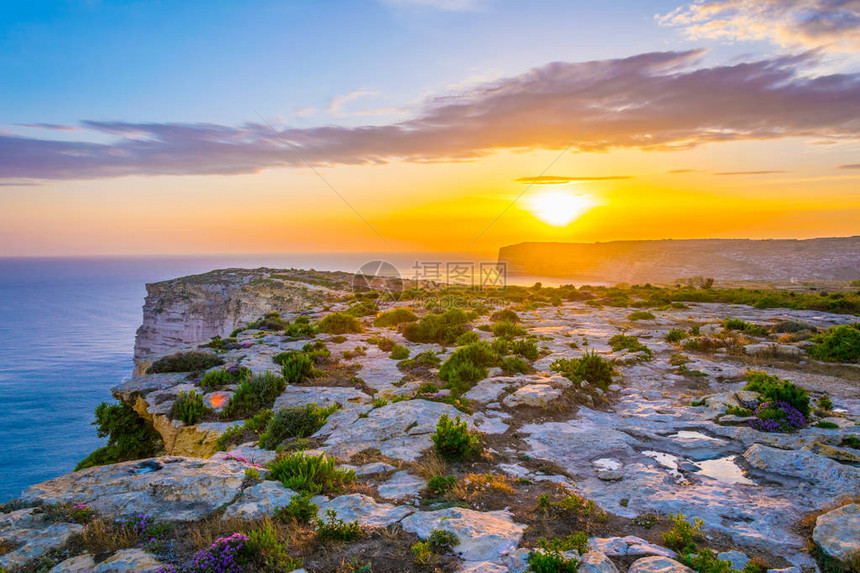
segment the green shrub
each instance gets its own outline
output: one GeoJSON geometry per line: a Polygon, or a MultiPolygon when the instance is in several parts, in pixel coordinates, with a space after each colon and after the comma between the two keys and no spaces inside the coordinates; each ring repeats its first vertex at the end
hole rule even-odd
{"type": "Polygon", "coordinates": [[[291,498],[290,503],[286,506],[278,508],[274,511],[275,518],[285,522],[293,519],[302,524],[310,523],[316,516],[318,512],[318,506],[311,501],[313,495],[308,492],[303,492],[291,498]]]}
{"type": "Polygon", "coordinates": [[[297,338],[312,337],[316,334],[312,325],[311,325],[308,317],[298,317],[293,323],[286,325],[284,334],[289,338],[297,338]]]}
{"type": "Polygon", "coordinates": [[[379,305],[374,301],[364,300],[366,301],[360,301],[348,308],[344,313],[357,317],[372,316],[377,314],[379,311],[379,305]]]}
{"type": "Polygon", "coordinates": [[[690,567],[700,573],[730,573],[734,572],[731,562],[724,560],[719,560],[714,552],[708,549],[700,548],[697,552],[693,553],[684,554],[681,560],[690,567]]]}
{"type": "Polygon", "coordinates": [[[207,372],[202,378],[199,384],[203,388],[209,390],[228,385],[234,384],[246,378],[251,375],[251,369],[244,367],[239,367],[235,366],[230,368],[207,372]]]}
{"type": "Polygon", "coordinates": [[[487,367],[499,364],[499,358],[490,345],[485,342],[479,342],[457,349],[442,365],[439,372],[440,379],[449,383],[445,386],[449,388],[456,394],[460,394],[471,388],[474,384],[487,376],[488,372],[487,367]]]}
{"type": "Polygon", "coordinates": [[[191,372],[204,371],[224,364],[224,360],[220,357],[212,353],[195,351],[178,353],[163,357],[152,364],[147,371],[147,373],[158,373],[191,372]]]}
{"type": "Polygon", "coordinates": [[[330,415],[339,409],[339,404],[334,404],[326,408],[322,408],[313,403],[300,407],[293,407],[280,410],[275,414],[264,433],[260,436],[259,447],[269,450],[273,450],[286,439],[293,438],[305,438],[314,434],[323,426],[330,415]]]}
{"type": "Polygon", "coordinates": [[[728,318],[723,323],[724,328],[727,330],[739,331],[751,336],[756,336],[761,337],[769,335],[769,330],[765,327],[753,324],[740,319],[732,318],[728,318]]]}
{"type": "Polygon", "coordinates": [[[407,323],[402,328],[402,333],[407,340],[418,343],[429,343],[452,344],[456,341],[458,337],[468,331],[468,317],[461,309],[452,309],[440,314],[427,314],[420,321],[407,323]]]}
{"type": "Polygon", "coordinates": [[[355,316],[339,312],[335,312],[326,316],[316,324],[317,328],[321,333],[334,334],[359,333],[363,331],[361,323],[355,316]]]}
{"type": "Polygon", "coordinates": [[[453,421],[445,413],[439,419],[434,433],[432,437],[436,451],[444,457],[451,459],[462,459],[470,457],[478,451],[480,444],[478,436],[469,430],[467,421],[461,421],[459,414],[453,421]]]}
{"type": "Polygon", "coordinates": [[[303,567],[303,560],[299,558],[292,558],[286,551],[288,543],[279,541],[278,534],[270,522],[266,520],[262,527],[247,532],[248,539],[242,551],[247,555],[248,561],[245,570],[273,572],[282,572],[291,571],[303,567]]]}
{"type": "Polygon", "coordinates": [[[808,417],[811,410],[809,397],[805,389],[787,381],[760,371],[749,371],[746,375],[747,383],[743,389],[760,393],[770,402],[785,402],[799,411],[804,417],[808,417]]]}
{"type": "Polygon", "coordinates": [[[103,402],[96,407],[93,425],[97,426],[97,435],[101,438],[108,438],[107,445],[94,451],[76,466],[75,471],[90,467],[150,457],[154,456],[162,447],[160,435],[156,432],[137,414],[133,408],[124,403],[110,404],[103,402]]]}
{"type": "Polygon", "coordinates": [[[286,389],[286,383],[283,378],[267,372],[266,373],[254,376],[240,383],[235,392],[223,409],[222,416],[228,419],[240,419],[250,417],[264,409],[270,409],[278,395],[286,389]]]}
{"type": "Polygon", "coordinates": [[[426,351],[408,359],[404,360],[398,363],[398,368],[405,372],[418,372],[423,370],[427,370],[438,367],[441,363],[441,359],[432,351],[426,351]]]}
{"type": "Polygon", "coordinates": [[[672,329],[666,334],[665,339],[666,341],[672,343],[676,343],[681,341],[688,337],[688,334],[684,330],[680,329],[672,329]]]}
{"type": "Polygon", "coordinates": [[[844,436],[840,444],[841,447],[848,447],[860,450],[860,438],[854,435],[844,436]]]}
{"type": "Polygon", "coordinates": [[[687,522],[682,512],[676,515],[669,514],[669,517],[673,524],[669,531],[662,533],[664,545],[680,553],[686,553],[695,552],[695,542],[703,538],[699,530],[704,524],[701,519],[695,518],[692,523],[687,522]],[[693,547],[692,551],[688,550],[693,547]]]}
{"type": "Polygon", "coordinates": [[[220,435],[216,443],[216,449],[219,451],[225,451],[228,445],[232,445],[258,438],[266,429],[273,416],[272,410],[266,409],[247,419],[241,424],[237,424],[229,427],[220,435]]]}
{"type": "Polygon", "coordinates": [[[824,421],[820,421],[815,424],[815,427],[825,429],[838,429],[839,425],[835,423],[831,422],[824,421]]]}
{"type": "Polygon", "coordinates": [[[518,323],[520,319],[519,315],[514,311],[510,309],[503,309],[493,313],[490,318],[495,322],[507,322],[518,323]]]}
{"type": "Polygon", "coordinates": [[[202,397],[193,390],[187,393],[185,392],[180,392],[172,407],[171,416],[174,419],[178,419],[187,425],[192,425],[207,414],[212,412],[212,409],[207,406],[202,397]]]}
{"type": "Polygon", "coordinates": [[[508,356],[503,359],[501,363],[501,368],[506,375],[511,375],[519,373],[528,373],[531,369],[528,363],[518,357],[508,356]]]}
{"type": "Polygon", "coordinates": [[[534,360],[538,358],[539,352],[537,345],[532,342],[524,340],[516,340],[511,343],[511,351],[512,353],[523,357],[529,360],[534,360]]]}
{"type": "Polygon", "coordinates": [[[434,528],[431,532],[428,538],[428,542],[437,547],[448,548],[454,547],[460,543],[458,536],[453,532],[438,528],[434,528]]]}
{"type": "Polygon", "coordinates": [[[437,474],[432,477],[428,481],[427,486],[430,491],[436,495],[442,495],[453,488],[457,481],[456,475],[449,475],[445,476],[437,474]]]}
{"type": "Polygon", "coordinates": [[[560,373],[572,381],[577,382],[584,380],[594,385],[606,390],[611,383],[614,370],[610,362],[595,352],[587,352],[579,359],[558,359],[550,364],[550,369],[560,373]]]}
{"type": "Polygon", "coordinates": [[[754,413],[750,409],[729,404],[726,408],[726,415],[731,415],[741,417],[749,417],[754,413]]]}
{"type": "Polygon", "coordinates": [[[272,360],[282,366],[282,374],[286,383],[291,384],[298,384],[315,375],[314,360],[308,353],[297,351],[288,351],[276,355],[272,360]]]}
{"type": "Polygon", "coordinates": [[[355,521],[348,523],[337,517],[337,512],[334,510],[327,510],[325,520],[319,519],[316,522],[316,534],[319,539],[329,539],[347,542],[353,541],[361,536],[363,532],[359,523],[355,521]]]}
{"type": "Polygon", "coordinates": [[[455,346],[463,346],[479,342],[481,337],[477,332],[473,331],[468,331],[458,337],[455,342],[455,346]]]}
{"type": "Polygon", "coordinates": [[[634,311],[628,315],[628,319],[633,321],[642,320],[655,320],[655,315],[648,311],[634,311]]]}
{"type": "Polygon", "coordinates": [[[527,333],[524,329],[520,328],[516,323],[507,321],[495,323],[493,327],[493,333],[495,337],[510,339],[517,337],[526,335],[527,333]]]}
{"type": "Polygon", "coordinates": [[[795,334],[800,332],[809,331],[815,332],[816,328],[810,325],[802,322],[791,320],[784,320],[779,322],[772,327],[772,331],[775,333],[788,333],[795,334]]]}
{"type": "Polygon", "coordinates": [[[815,336],[810,340],[815,344],[808,349],[808,355],[817,360],[829,362],[855,363],[860,362],[860,323],[853,323],[849,325],[842,325],[829,328],[822,333],[815,336]]]}
{"type": "Polygon", "coordinates": [[[418,321],[418,316],[407,309],[403,308],[399,308],[384,312],[375,318],[373,322],[374,326],[379,327],[394,327],[404,323],[413,322],[418,321]]]}
{"type": "Polygon", "coordinates": [[[579,531],[563,539],[559,538],[555,538],[549,541],[543,538],[539,539],[538,545],[545,553],[554,553],[559,554],[570,551],[575,551],[581,554],[588,552],[589,539],[588,534],[583,531],[579,531]]]}
{"type": "Polygon", "coordinates": [[[816,405],[817,409],[828,412],[833,410],[833,404],[831,400],[827,395],[822,395],[818,400],[816,405]]]}
{"type": "Polygon", "coordinates": [[[648,357],[652,357],[652,351],[647,347],[640,343],[636,337],[623,335],[615,335],[608,340],[609,344],[615,352],[626,350],[630,352],[644,352],[648,357]]]}
{"type": "Polygon", "coordinates": [[[396,343],[391,350],[390,358],[394,360],[403,360],[408,358],[411,352],[405,347],[396,343]]]}
{"type": "Polygon", "coordinates": [[[430,543],[428,542],[421,542],[419,541],[412,545],[410,549],[411,549],[415,563],[422,565],[426,565],[430,563],[435,556],[430,543]]]}
{"type": "Polygon", "coordinates": [[[270,475],[272,479],[279,481],[286,487],[298,492],[308,492],[312,494],[325,493],[335,493],[341,491],[345,485],[353,481],[357,474],[352,470],[338,469],[337,462],[334,458],[329,458],[325,454],[311,455],[300,451],[284,454],[269,463],[270,475]]]}
{"type": "Polygon", "coordinates": [[[579,561],[575,559],[566,559],[561,552],[548,552],[541,550],[532,552],[528,557],[529,571],[536,573],[575,573],[579,567],[579,561]]]}

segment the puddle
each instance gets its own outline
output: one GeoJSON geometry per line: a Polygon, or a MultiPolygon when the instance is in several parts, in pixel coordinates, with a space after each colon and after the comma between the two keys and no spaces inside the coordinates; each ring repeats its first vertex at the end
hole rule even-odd
{"type": "Polygon", "coordinates": [[[724,442],[724,440],[706,435],[700,432],[694,431],[681,430],[674,434],[667,436],[669,438],[681,440],[708,440],[716,442],[724,442]]]}
{"type": "Polygon", "coordinates": [[[164,466],[153,460],[139,463],[131,472],[137,475],[151,473],[160,470],[164,466]]]}
{"type": "Polygon", "coordinates": [[[603,458],[592,461],[592,463],[597,469],[602,470],[608,470],[608,471],[621,469],[622,463],[617,460],[610,458],[603,458]]]}
{"type": "Polygon", "coordinates": [[[669,470],[672,475],[677,478],[681,477],[678,467],[678,457],[664,452],[652,451],[643,451],[642,454],[655,460],[661,466],[669,470]]]}
{"type": "Polygon", "coordinates": [[[699,462],[693,462],[700,470],[695,475],[704,475],[726,484],[757,485],[754,481],[746,477],[743,470],[734,461],[736,456],[729,456],[727,457],[710,460],[706,460],[699,462]]]}

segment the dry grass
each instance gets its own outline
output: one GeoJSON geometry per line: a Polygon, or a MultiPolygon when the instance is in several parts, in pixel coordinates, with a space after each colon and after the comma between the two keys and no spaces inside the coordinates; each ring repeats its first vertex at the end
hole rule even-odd
{"type": "Polygon", "coordinates": [[[459,479],[452,489],[449,495],[454,498],[474,504],[484,502],[486,497],[509,496],[514,495],[516,491],[507,476],[503,474],[479,474],[471,473],[459,479]]]}
{"type": "Polygon", "coordinates": [[[426,480],[438,475],[446,475],[448,472],[448,464],[432,450],[430,450],[416,462],[412,463],[412,468],[418,476],[426,480]]]}
{"type": "Polygon", "coordinates": [[[17,547],[16,545],[4,540],[5,541],[0,541],[0,556],[5,555],[15,550],[17,547]]]}

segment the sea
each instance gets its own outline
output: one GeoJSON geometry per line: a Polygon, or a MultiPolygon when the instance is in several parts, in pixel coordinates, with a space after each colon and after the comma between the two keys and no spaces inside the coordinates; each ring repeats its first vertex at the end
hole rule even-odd
{"type": "Polygon", "coordinates": [[[72,471],[77,463],[93,450],[105,444],[92,425],[94,408],[102,401],[111,401],[110,388],[131,377],[135,330],[141,324],[145,284],[220,268],[294,268],[356,272],[370,261],[388,261],[406,278],[424,263],[454,261],[479,263],[492,261],[491,256],[457,253],[313,253],[295,254],[188,257],[70,258],[0,258],[0,503],[16,498],[25,487],[72,471]]]}

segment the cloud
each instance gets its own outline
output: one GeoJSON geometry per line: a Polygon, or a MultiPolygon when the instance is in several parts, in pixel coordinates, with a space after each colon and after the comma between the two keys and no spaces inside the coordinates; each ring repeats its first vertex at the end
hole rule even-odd
{"type": "Polygon", "coordinates": [[[699,0],[693,3],[681,6],[670,12],[656,17],[661,25],[682,27],[687,36],[694,39],[708,38],[733,41],[756,40],[766,40],[784,47],[820,48],[837,51],[850,52],[860,49],[860,0],[699,0]]]}
{"type": "Polygon", "coordinates": [[[699,171],[696,169],[681,168],[683,169],[675,169],[667,171],[668,174],[683,174],[695,172],[699,171]]]}
{"type": "Polygon", "coordinates": [[[860,164],[844,164],[846,165],[841,165],[837,168],[842,169],[847,169],[849,170],[860,169],[860,164]]]}
{"type": "Polygon", "coordinates": [[[346,115],[344,109],[347,103],[362,97],[378,95],[380,93],[362,88],[351,92],[334,97],[330,102],[327,111],[334,116],[342,116],[346,115]]]}
{"type": "Polygon", "coordinates": [[[83,121],[79,127],[101,135],[76,141],[33,138],[10,134],[0,135],[0,179],[82,179],[137,175],[197,175],[254,173],[269,168],[305,165],[281,139],[286,139],[310,163],[317,166],[375,164],[399,161],[430,162],[475,160],[503,150],[520,151],[538,150],[607,151],[612,149],[683,150],[714,142],[776,139],[789,137],[860,141],[860,74],[834,74],[811,77],[806,73],[816,61],[814,55],[784,56],[714,67],[700,67],[701,51],[647,53],[627,58],[577,63],[557,62],[484,84],[459,94],[430,98],[409,120],[381,125],[280,128],[277,134],[262,121],[235,126],[200,123],[134,123],[118,121],[83,121]]]}
{"type": "Polygon", "coordinates": [[[755,170],[751,171],[740,171],[718,172],[713,173],[716,175],[725,176],[750,175],[759,175],[776,174],[787,173],[787,171],[777,170],[755,170]]]}
{"type": "Polygon", "coordinates": [[[538,176],[536,177],[521,177],[514,180],[515,182],[528,183],[534,185],[546,185],[563,184],[575,182],[602,181],[609,180],[621,180],[632,179],[632,176],[607,176],[585,177],[548,176],[538,176]]]}

